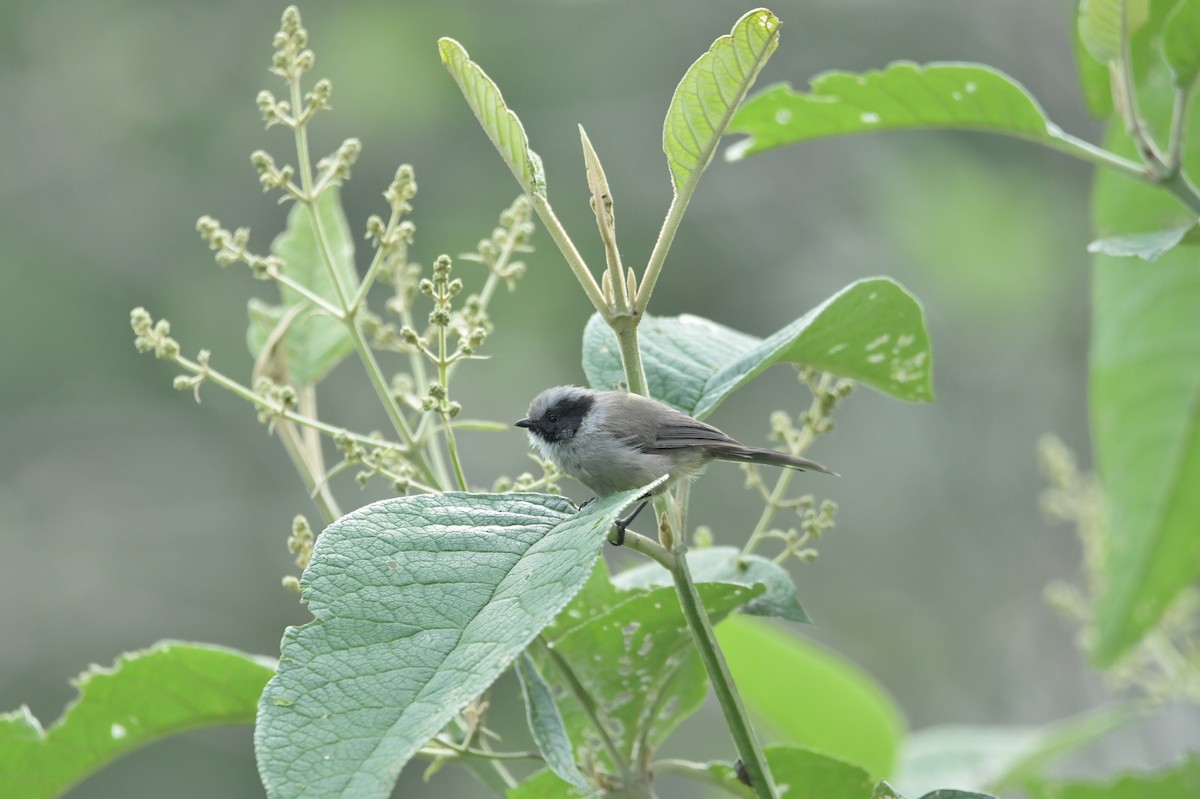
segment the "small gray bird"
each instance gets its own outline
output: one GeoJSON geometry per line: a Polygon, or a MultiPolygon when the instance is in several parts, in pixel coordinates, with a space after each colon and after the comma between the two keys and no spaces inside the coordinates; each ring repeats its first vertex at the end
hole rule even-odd
{"type": "MultiPolygon", "coordinates": [[[[567,474],[601,496],[646,485],[666,473],[670,478],[652,493],[661,493],[678,481],[693,478],[712,460],[756,463],[835,474],[815,461],[772,450],[745,446],[718,429],[656,400],[628,392],[600,391],[574,386],[560,386],[547,389],[532,400],[527,417],[514,424],[528,430],[530,445],[567,474]]],[[[645,504],[644,500],[631,514],[617,522],[619,544],[624,539],[624,530],[645,504]]]]}

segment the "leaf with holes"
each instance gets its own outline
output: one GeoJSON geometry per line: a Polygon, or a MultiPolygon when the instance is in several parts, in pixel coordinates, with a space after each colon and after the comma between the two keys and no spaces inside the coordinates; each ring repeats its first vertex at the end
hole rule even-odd
{"type": "Polygon", "coordinates": [[[810,92],[795,91],[787,84],[773,85],[745,101],[729,125],[729,133],[746,133],[750,137],[729,147],[725,158],[732,160],[807,140],[860,133],[898,130],[959,129],[1004,134],[1042,143],[1060,137],[1060,130],[1049,122],[1040,106],[1022,85],[995,69],[984,65],[951,62],[922,65],[898,61],[881,70],[858,73],[831,71],[813,78],[810,92]]]}
{"type": "Polygon", "coordinates": [[[92,667],[73,682],[80,692],[60,719],[46,730],[26,708],[0,715],[0,796],[26,799],[59,796],[80,780],[115,759],[164,737],[206,727],[252,723],[262,689],[274,672],[273,664],[264,659],[213,645],[165,641],[150,648],[122,655],[111,668],[92,667]]]}
{"type": "MultiPolygon", "coordinates": [[[[818,369],[862,382],[893,396],[910,401],[932,401],[931,350],[921,305],[901,286],[889,278],[870,278],[853,283],[791,324],[762,340],[695,316],[645,318],[638,329],[645,373],[651,396],[699,418],[709,414],[732,393],[774,363],[788,363],[818,369]]],[[[598,316],[591,317],[584,331],[583,366],[591,387],[609,390],[623,385],[624,373],[615,335],[598,316]]]]}
{"type": "MultiPolygon", "coordinates": [[[[612,768],[614,764],[555,661],[563,661],[595,704],[597,714],[623,758],[636,764],[654,750],[682,720],[699,708],[708,692],[706,678],[673,588],[620,590],[611,583],[602,560],[585,587],[544,632],[550,650],[536,654],[543,675],[552,686],[571,740],[585,743],[612,768]]],[[[762,594],[762,585],[751,588],[730,584],[706,583],[696,585],[702,601],[713,623],[762,594]]]]}

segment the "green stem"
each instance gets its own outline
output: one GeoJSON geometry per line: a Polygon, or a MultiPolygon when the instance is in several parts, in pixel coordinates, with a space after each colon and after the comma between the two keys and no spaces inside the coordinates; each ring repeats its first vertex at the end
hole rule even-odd
{"type": "Polygon", "coordinates": [[[1173,196],[1190,211],[1195,215],[1200,216],[1200,193],[1187,177],[1181,169],[1176,169],[1161,180],[1161,186],[1173,196]]]}
{"type": "MultiPolygon", "coordinates": [[[[766,503],[758,521],[742,550],[742,557],[752,554],[760,539],[765,535],[774,516],[780,506],[792,478],[795,472],[789,469],[782,469],[773,490],[766,499],[766,503]]],[[[829,389],[832,378],[831,373],[823,373],[815,386],[810,378],[808,384],[813,394],[809,410],[805,416],[809,421],[800,432],[795,442],[789,449],[792,455],[801,455],[816,436],[814,426],[821,418],[821,398],[829,389]]]]}
{"type": "MultiPolygon", "coordinates": [[[[459,457],[454,433],[449,413],[443,410],[442,415],[443,421],[443,428],[448,452],[458,487],[460,491],[468,491],[468,486],[459,457]]],[[[439,326],[438,331],[439,353],[438,361],[439,377],[442,388],[448,392],[448,374],[446,338],[446,326],[439,326]]],[[[448,394],[440,402],[449,403],[448,394]]]]}
{"type": "Polygon", "coordinates": [[[595,309],[607,319],[610,313],[600,289],[586,264],[544,197],[533,193],[527,194],[535,211],[567,262],[595,309]]]}
{"type": "Polygon", "coordinates": [[[342,310],[331,304],[323,298],[300,283],[292,279],[282,272],[277,270],[270,270],[271,277],[281,284],[290,288],[334,318],[344,322],[348,316],[342,310]]]}
{"type": "MultiPolygon", "coordinates": [[[[309,156],[306,127],[301,121],[294,126],[301,187],[304,193],[303,205],[308,215],[321,256],[335,291],[345,325],[370,381],[394,428],[410,450],[410,457],[427,482],[440,487],[444,486],[431,468],[421,450],[416,444],[413,432],[392,394],[380,367],[356,319],[350,316],[347,292],[335,267],[335,260],[329,240],[316,205],[318,199],[313,193],[312,167],[309,156]]],[[[303,107],[299,79],[292,79],[290,84],[293,107],[299,113],[303,107]]]]}
{"type": "Polygon", "coordinates": [[[467,747],[462,747],[442,739],[436,739],[417,753],[429,757],[444,757],[457,755],[465,757],[474,757],[487,760],[544,760],[543,756],[539,753],[534,751],[518,752],[497,752],[467,747]]]}
{"type": "Polygon", "coordinates": [[[690,190],[682,194],[676,193],[673,199],[647,264],[634,304],[634,313],[639,316],[643,314],[648,305],[653,289],[660,274],[670,247],[680,224],[691,194],[690,190]]]}
{"type": "Polygon", "coordinates": [[[674,566],[671,570],[680,604],[695,644],[726,719],[739,756],[750,778],[755,795],[761,799],[775,799],[777,793],[760,745],[748,720],[746,712],[690,574],[684,546],[677,546],[674,551],[674,566]]]}
{"type": "Polygon", "coordinates": [[[1057,131],[1051,138],[1034,140],[1038,143],[1097,166],[1110,168],[1136,180],[1154,183],[1154,177],[1144,165],[1132,160],[1125,158],[1065,132],[1057,131]]]}
{"type": "Polygon", "coordinates": [[[321,432],[333,438],[344,437],[366,446],[379,447],[390,447],[407,452],[406,448],[392,442],[369,436],[361,435],[277,405],[257,394],[249,388],[218,371],[211,369],[180,355],[173,359],[174,363],[195,374],[204,376],[205,381],[213,383],[241,398],[248,401],[258,410],[268,412],[272,415],[321,432]]]}
{"type": "Polygon", "coordinates": [[[630,549],[651,558],[668,570],[673,569],[675,558],[674,554],[652,539],[629,530],[626,530],[624,545],[630,549]]]}
{"type": "Polygon", "coordinates": [[[641,315],[619,315],[609,321],[610,326],[616,336],[625,373],[628,392],[649,396],[648,386],[641,357],[637,331],[641,315]]]}
{"type": "Polygon", "coordinates": [[[1189,103],[1192,87],[1188,87],[1177,87],[1174,93],[1171,121],[1166,158],[1166,167],[1171,170],[1181,169],[1183,136],[1185,129],[1189,103]]]}

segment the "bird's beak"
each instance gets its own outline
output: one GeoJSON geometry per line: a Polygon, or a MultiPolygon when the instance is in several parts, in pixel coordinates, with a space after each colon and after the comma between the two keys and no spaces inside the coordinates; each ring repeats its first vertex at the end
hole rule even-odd
{"type": "Polygon", "coordinates": [[[533,426],[533,422],[529,419],[522,419],[515,422],[515,426],[523,428],[530,428],[533,426]]]}

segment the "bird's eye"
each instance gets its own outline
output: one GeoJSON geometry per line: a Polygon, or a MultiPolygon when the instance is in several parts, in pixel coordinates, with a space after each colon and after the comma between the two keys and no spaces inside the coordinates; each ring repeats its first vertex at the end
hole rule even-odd
{"type": "Polygon", "coordinates": [[[556,414],[549,414],[546,420],[552,424],[556,424],[559,420],[559,416],[556,414]]]}

